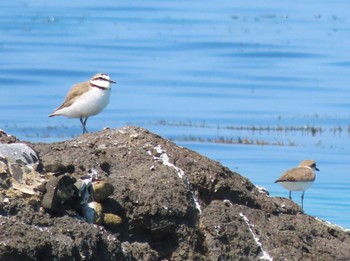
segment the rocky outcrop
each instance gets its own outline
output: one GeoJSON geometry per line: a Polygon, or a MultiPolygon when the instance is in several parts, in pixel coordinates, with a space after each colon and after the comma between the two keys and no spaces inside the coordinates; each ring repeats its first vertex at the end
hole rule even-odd
{"type": "MultiPolygon", "coordinates": [[[[13,188],[14,178],[5,156],[1,156],[3,170],[1,175],[0,212],[0,260],[273,260],[350,260],[350,232],[303,213],[298,205],[287,199],[270,197],[245,178],[216,162],[140,128],[126,127],[115,130],[106,130],[96,133],[85,134],[73,140],[48,144],[41,143],[27,144],[36,153],[38,161],[36,171],[40,181],[46,180],[46,190],[33,189],[34,194],[28,194],[22,191],[14,196],[8,190],[17,191],[13,188]],[[97,224],[89,223],[82,209],[76,181],[97,180],[107,185],[102,189],[107,195],[97,199],[105,222],[97,224]],[[63,194],[64,200],[53,200],[65,186],[56,184],[69,184],[71,193],[63,194]]],[[[16,138],[1,134],[0,139],[3,143],[19,143],[16,138]]]]}

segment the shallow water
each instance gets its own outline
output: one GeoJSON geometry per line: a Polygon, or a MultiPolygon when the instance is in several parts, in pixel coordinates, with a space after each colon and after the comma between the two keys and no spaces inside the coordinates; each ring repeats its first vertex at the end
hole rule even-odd
{"type": "MultiPolygon", "coordinates": [[[[31,0],[0,3],[0,77],[1,85],[0,108],[0,128],[24,140],[49,142],[68,139],[81,134],[80,121],[61,118],[46,118],[60,104],[73,83],[86,80],[97,72],[105,72],[118,82],[113,88],[110,105],[99,115],[88,120],[89,131],[98,131],[105,127],[117,128],[126,125],[139,125],[218,161],[247,177],[255,184],[267,188],[272,196],[288,197],[288,192],[273,182],[284,170],[296,166],[302,159],[311,158],[316,160],[320,169],[315,182],[305,195],[304,207],[306,212],[350,229],[350,172],[349,143],[350,55],[349,51],[350,21],[348,1],[319,1],[299,2],[281,1],[178,1],[54,1],[31,0]]],[[[293,199],[300,204],[300,193],[293,193],[293,199]]]]}

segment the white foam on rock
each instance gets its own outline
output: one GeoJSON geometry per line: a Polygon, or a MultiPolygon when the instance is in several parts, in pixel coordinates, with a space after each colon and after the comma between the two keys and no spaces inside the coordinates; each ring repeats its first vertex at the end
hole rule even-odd
{"type": "MultiPolygon", "coordinates": [[[[159,155],[152,157],[156,160],[162,162],[162,164],[172,168],[175,169],[176,172],[179,178],[184,179],[187,188],[190,192],[192,196],[193,202],[194,202],[196,207],[200,214],[201,212],[201,208],[199,202],[194,193],[190,188],[190,183],[187,176],[185,175],[184,171],[180,168],[171,163],[169,157],[166,152],[166,151],[162,149],[160,145],[158,145],[155,147],[154,148],[159,155]]],[[[147,154],[152,155],[152,154],[149,150],[147,154]]]]}
{"type": "Polygon", "coordinates": [[[350,229],[347,229],[340,226],[332,223],[328,221],[323,220],[317,217],[315,217],[316,220],[331,228],[341,230],[347,232],[349,232],[350,230],[350,229]]]}
{"type": "Polygon", "coordinates": [[[269,193],[267,189],[263,187],[259,186],[256,186],[256,187],[260,193],[265,194],[268,196],[269,196],[269,193]]]}
{"type": "Polygon", "coordinates": [[[239,213],[239,214],[243,219],[247,225],[249,230],[251,233],[257,245],[260,247],[261,251],[260,255],[259,256],[259,260],[264,260],[273,261],[273,258],[264,250],[260,241],[258,237],[254,232],[252,228],[255,225],[250,224],[249,220],[243,213],[239,213]]]}
{"type": "Polygon", "coordinates": [[[158,154],[160,154],[160,156],[159,157],[155,156],[154,155],[154,159],[160,160],[165,165],[175,169],[179,177],[182,178],[185,176],[184,171],[176,166],[174,164],[170,163],[168,155],[167,156],[166,151],[163,150],[160,145],[157,145],[155,148],[158,154]]]}

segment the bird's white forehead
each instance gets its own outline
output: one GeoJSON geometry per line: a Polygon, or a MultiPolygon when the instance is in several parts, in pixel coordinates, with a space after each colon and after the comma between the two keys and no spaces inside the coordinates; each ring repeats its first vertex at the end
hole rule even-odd
{"type": "Polygon", "coordinates": [[[99,80],[104,79],[109,81],[110,79],[109,75],[101,73],[99,74],[97,74],[93,76],[92,80],[99,80]]]}

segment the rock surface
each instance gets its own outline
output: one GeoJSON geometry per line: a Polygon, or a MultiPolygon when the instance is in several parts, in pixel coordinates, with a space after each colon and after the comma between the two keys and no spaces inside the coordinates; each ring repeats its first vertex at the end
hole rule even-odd
{"type": "MultiPolygon", "coordinates": [[[[64,207],[58,212],[49,211],[30,203],[32,195],[12,196],[7,193],[12,183],[0,187],[0,260],[273,260],[350,260],[350,232],[302,213],[300,207],[286,198],[273,198],[262,192],[247,179],[216,162],[187,149],[179,147],[171,142],[140,128],[134,127],[125,127],[117,130],[106,130],[96,133],[86,134],[72,140],[49,144],[39,143],[33,144],[27,143],[36,153],[43,167],[41,174],[47,177],[68,175],[77,180],[87,176],[93,176],[100,180],[104,180],[113,185],[109,197],[100,202],[104,212],[117,215],[120,225],[99,225],[87,223],[70,202],[62,202],[64,207]]],[[[5,143],[19,142],[16,138],[0,133],[0,142],[5,143]]],[[[4,164],[2,177],[11,175],[4,164]]],[[[40,193],[44,198],[45,192],[40,193]]]]}

